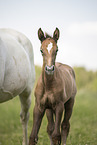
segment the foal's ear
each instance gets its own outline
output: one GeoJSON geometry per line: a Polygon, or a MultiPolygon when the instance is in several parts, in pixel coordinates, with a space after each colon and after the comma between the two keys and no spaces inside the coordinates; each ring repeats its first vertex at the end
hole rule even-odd
{"type": "Polygon", "coordinates": [[[54,30],[53,38],[57,44],[57,41],[59,38],[60,33],[58,28],[56,28],[55,32],[54,30]]]}
{"type": "Polygon", "coordinates": [[[41,42],[42,43],[45,39],[45,37],[43,31],[42,32],[41,28],[39,28],[38,33],[38,37],[41,42]]]}

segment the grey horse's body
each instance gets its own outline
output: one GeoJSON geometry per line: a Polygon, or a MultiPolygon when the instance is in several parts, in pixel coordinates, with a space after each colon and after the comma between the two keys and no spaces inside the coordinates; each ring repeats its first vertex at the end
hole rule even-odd
{"type": "Polygon", "coordinates": [[[0,29],[0,103],[7,101],[13,98],[18,95],[19,95],[21,103],[21,122],[22,120],[24,138],[23,139],[23,145],[27,145],[27,124],[29,116],[29,115],[28,111],[31,103],[31,92],[34,84],[35,76],[35,72],[33,56],[33,50],[31,42],[29,41],[27,37],[26,37],[22,34],[16,31],[9,29],[0,29]]]}

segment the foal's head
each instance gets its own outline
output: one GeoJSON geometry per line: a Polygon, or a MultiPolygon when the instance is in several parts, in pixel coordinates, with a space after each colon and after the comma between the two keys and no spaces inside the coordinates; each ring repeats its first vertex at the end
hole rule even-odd
{"type": "Polygon", "coordinates": [[[53,37],[52,37],[48,35],[44,36],[44,34],[42,30],[41,31],[41,27],[38,31],[38,35],[39,39],[41,42],[41,46],[40,50],[42,54],[43,58],[43,66],[44,64],[46,74],[50,75],[54,74],[55,66],[55,61],[58,49],[57,42],[57,41],[59,38],[59,30],[57,27],[56,30],[54,32],[53,37]]]}

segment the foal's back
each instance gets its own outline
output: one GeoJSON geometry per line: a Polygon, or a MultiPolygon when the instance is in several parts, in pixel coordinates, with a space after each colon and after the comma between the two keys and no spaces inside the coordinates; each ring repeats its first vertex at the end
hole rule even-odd
{"type": "Polygon", "coordinates": [[[66,99],[73,97],[75,97],[76,91],[75,76],[74,70],[69,66],[65,64],[60,63],[56,63],[56,67],[58,68],[60,75],[60,76],[62,79],[64,87],[64,90],[66,94],[66,98],[64,99],[68,98],[66,99]]]}

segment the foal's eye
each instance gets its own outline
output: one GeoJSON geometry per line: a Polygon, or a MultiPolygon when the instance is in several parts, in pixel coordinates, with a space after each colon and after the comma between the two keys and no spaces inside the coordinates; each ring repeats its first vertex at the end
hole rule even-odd
{"type": "Polygon", "coordinates": [[[56,51],[57,54],[58,50],[58,48],[56,51]]]}
{"type": "Polygon", "coordinates": [[[41,49],[40,50],[40,51],[43,55],[43,50],[41,49]]]}

